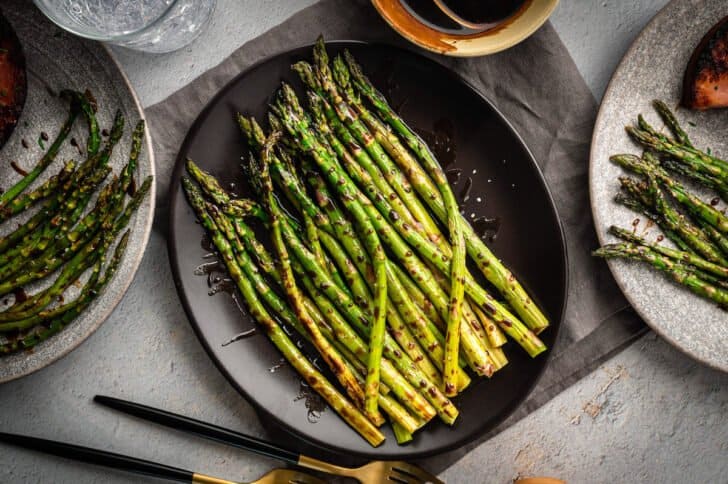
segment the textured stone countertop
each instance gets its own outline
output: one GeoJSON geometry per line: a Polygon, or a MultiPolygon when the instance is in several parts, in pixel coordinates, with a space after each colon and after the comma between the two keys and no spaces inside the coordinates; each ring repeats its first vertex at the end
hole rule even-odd
{"type": "MultiPolygon", "coordinates": [[[[235,479],[254,479],[278,463],[140,422],[94,405],[90,400],[96,392],[132,398],[248,433],[264,433],[251,407],[235,392],[206,356],[183,313],[171,279],[164,235],[165,221],[157,220],[144,260],[126,297],[101,329],[71,355],[32,376],[0,386],[0,430],[28,433],[104,448],[235,479]]],[[[476,449],[441,475],[449,483],[508,483],[517,475],[551,475],[573,483],[672,482],[728,483],[728,376],[698,365],[654,335],[648,334],[534,413],[476,449]]],[[[154,56],[114,49],[145,106],[154,104],[225,58],[233,49],[290,16],[312,1],[220,0],[212,22],[195,43],[176,53],[154,56]]],[[[609,77],[632,40],[666,1],[563,0],[551,19],[597,99],[601,98],[609,77]]],[[[0,456],[0,481],[18,483],[140,483],[138,477],[3,447],[0,456]]]]}

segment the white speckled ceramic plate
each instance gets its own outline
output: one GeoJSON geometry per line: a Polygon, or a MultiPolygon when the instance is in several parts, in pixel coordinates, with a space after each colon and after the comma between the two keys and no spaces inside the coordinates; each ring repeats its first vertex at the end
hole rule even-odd
{"type": "MultiPolygon", "coordinates": [[[[0,7],[14,28],[22,44],[27,62],[28,94],[24,110],[14,132],[0,152],[0,184],[5,188],[21,178],[9,165],[13,160],[23,167],[31,167],[43,153],[37,141],[42,130],[53,137],[67,115],[67,104],[51,94],[65,88],[92,92],[98,103],[98,119],[101,127],[110,127],[116,108],[121,109],[126,119],[125,134],[109,162],[116,174],[126,164],[130,146],[130,132],[142,115],[142,109],[128,81],[112,57],[102,45],[94,42],[82,40],[62,31],[48,20],[27,0],[2,0],[0,7]],[[29,149],[22,148],[22,140],[26,140],[29,149]]],[[[153,189],[130,222],[131,233],[124,259],[114,278],[107,286],[103,294],[78,318],[59,333],[38,345],[32,351],[0,357],[0,383],[29,374],[59,359],[83,342],[105,320],[121,299],[131,282],[141,260],[150,232],[153,215],[155,194],[153,189]]],[[[139,161],[137,180],[155,173],[150,139],[148,134],[139,161]]],[[[53,173],[57,173],[64,160],[78,157],[78,151],[67,141],[55,161],[33,186],[37,185],[53,173]]],[[[83,121],[77,121],[70,137],[75,137],[80,144],[86,142],[86,130],[83,121]]],[[[13,222],[7,222],[0,230],[0,235],[6,233],[13,222]]]]}
{"type": "MultiPolygon", "coordinates": [[[[640,153],[641,149],[631,141],[623,129],[625,125],[633,123],[640,112],[656,127],[663,127],[650,104],[653,99],[661,99],[674,107],[678,103],[684,69],[693,50],[705,33],[716,23],[728,14],[728,3],[724,0],[674,0],[656,15],[634,42],[611,79],[597,118],[591,147],[590,184],[592,208],[600,243],[615,242],[605,231],[613,224],[629,228],[638,215],[612,201],[619,188],[618,177],[626,173],[608,160],[609,156],[618,153],[640,153]]],[[[668,280],[664,275],[642,264],[613,259],[609,265],[616,280],[631,303],[641,316],[656,332],[686,353],[709,366],[728,371],[728,313],[668,280]]],[[[679,108],[676,113],[696,146],[710,149],[719,156],[728,159],[728,109],[694,112],[679,108]]],[[[649,228],[643,220],[637,227],[638,234],[648,228],[646,237],[654,241],[660,230],[649,228]]],[[[715,195],[696,187],[695,191],[709,201],[715,195]]]]}

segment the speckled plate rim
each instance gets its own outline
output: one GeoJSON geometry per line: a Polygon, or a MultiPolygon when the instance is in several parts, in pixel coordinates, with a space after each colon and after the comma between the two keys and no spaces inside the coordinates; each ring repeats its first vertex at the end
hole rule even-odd
{"type": "MultiPolygon", "coordinates": [[[[520,16],[502,28],[497,27],[492,31],[483,32],[480,36],[449,39],[440,39],[441,42],[452,46],[452,50],[441,48],[439,49],[423,41],[408,29],[398,24],[384,4],[387,0],[372,0],[372,4],[389,26],[406,39],[422,48],[439,54],[456,57],[469,57],[489,55],[505,50],[521,42],[529,37],[545,23],[551,15],[558,4],[560,0],[532,0],[520,16]]],[[[438,32],[433,29],[427,29],[433,32],[438,32]]]]}
{"type": "MultiPolygon", "coordinates": [[[[156,204],[156,169],[155,160],[149,125],[145,117],[143,108],[136,92],[122,67],[107,45],[100,44],[101,49],[112,64],[128,91],[134,106],[140,118],[146,121],[145,139],[150,175],[154,177],[145,204],[148,208],[146,213],[137,212],[134,217],[145,216],[146,222],[143,227],[143,234],[137,251],[132,259],[129,250],[125,253],[123,261],[124,265],[131,268],[128,278],[122,281],[116,276],[113,281],[118,286],[118,297],[113,300],[105,301],[107,309],[75,339],[50,357],[25,366],[22,371],[15,373],[0,373],[0,384],[18,379],[36,372],[58,361],[80,346],[86,340],[108,319],[125,295],[134,279],[145,253],[151,234],[156,204]]],[[[107,293],[102,295],[100,299],[93,303],[91,307],[97,306],[107,293]]],[[[52,338],[42,344],[53,343],[52,338]]]]}
{"type": "MultiPolygon", "coordinates": [[[[594,125],[590,148],[589,181],[590,204],[598,240],[601,246],[609,242],[604,229],[605,225],[600,212],[595,202],[595,173],[596,141],[600,133],[597,128],[605,115],[605,111],[602,107],[616,88],[618,75],[628,60],[637,50],[650,29],[662,21],[662,17],[668,13],[679,0],[673,0],[658,11],[635,38],[615,69],[605,91],[594,125]]],[[[707,366],[728,373],[728,362],[724,365],[695,353],[686,348],[674,337],[672,333],[663,329],[659,324],[654,322],[636,298],[628,291],[615,261],[607,260],[607,264],[618,286],[628,302],[646,324],[656,333],[684,354],[697,361],[707,366]]]]}

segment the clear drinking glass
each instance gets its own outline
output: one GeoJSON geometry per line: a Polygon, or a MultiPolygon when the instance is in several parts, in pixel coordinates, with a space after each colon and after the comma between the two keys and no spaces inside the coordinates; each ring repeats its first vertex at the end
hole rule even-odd
{"type": "Polygon", "coordinates": [[[199,34],[214,11],[216,0],[33,0],[39,9],[55,23],[66,30],[80,36],[147,52],[158,53],[170,52],[181,48],[193,41],[199,34]]]}

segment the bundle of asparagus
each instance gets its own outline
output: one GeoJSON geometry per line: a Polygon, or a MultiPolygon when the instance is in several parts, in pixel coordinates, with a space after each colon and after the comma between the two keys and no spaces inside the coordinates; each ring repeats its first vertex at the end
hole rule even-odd
{"type": "Polygon", "coordinates": [[[626,126],[627,133],[646,150],[641,157],[629,154],[614,155],[609,159],[642,178],[624,177],[620,178],[622,192],[616,196],[616,201],[645,216],[662,230],[661,240],[666,237],[675,244],[676,249],[650,242],[630,231],[613,226],[609,228],[610,233],[624,240],[624,243],[608,244],[596,250],[593,255],[608,258],[626,258],[645,262],[662,271],[698,295],[716,302],[724,309],[728,307],[728,217],[715,207],[721,200],[728,203],[728,163],[707,152],[696,149],[665,102],[654,101],[653,105],[673,137],[657,132],[640,114],[637,126],[626,126]],[[718,196],[706,203],[690,191],[675,175],[681,176],[716,192],[718,196]]]}
{"type": "Polygon", "coordinates": [[[65,90],[60,95],[70,101],[69,114],[52,144],[33,169],[14,185],[0,194],[0,223],[13,223],[13,218],[26,212],[38,204],[40,208],[15,229],[0,237],[0,296],[15,293],[13,304],[0,313],[0,355],[31,348],[67,326],[91,304],[113,277],[126,249],[129,233],[127,229],[113,249],[113,244],[149,191],[152,181],[150,176],[135,190],[134,174],[144,135],[144,122],[140,121],[133,132],[131,153],[128,162],[121,172],[105,185],[104,181],[112,170],[108,165],[113,150],[123,134],[124,117],[117,111],[109,137],[103,148],[94,106],[86,94],[65,90]],[[82,163],[68,161],[59,172],[31,191],[27,191],[31,185],[53,162],[79,115],[83,116],[88,126],[88,138],[82,163]],[[75,300],[63,301],[65,291],[89,270],[90,274],[75,300]],[[29,297],[23,289],[28,284],[47,281],[44,288],[29,297]],[[87,210],[97,189],[98,196],[93,207],[87,210]],[[130,200],[124,204],[129,192],[130,200]]]}
{"type": "Polygon", "coordinates": [[[502,347],[509,336],[534,358],[546,349],[536,334],[548,327],[547,319],[508,269],[495,257],[461,214],[441,166],[424,143],[391,108],[348,52],[330,62],[322,38],[314,48],[314,63],[300,62],[293,66],[307,88],[308,110],[291,87],[284,83],[270,105],[268,136],[255,119],[237,115],[237,121],[250,150],[249,163],[243,164],[256,199],[237,198],[189,159],[182,183],[192,207],[212,239],[254,317],[290,363],[342,418],[375,447],[385,439],[379,428],[388,416],[400,444],[436,416],[451,425],[459,414],[450,398],[470,386],[472,374],[489,377],[507,363],[502,347]],[[340,385],[343,394],[313,366],[280,326],[292,327],[315,348],[340,385]],[[468,255],[505,300],[496,298],[477,282],[466,263],[468,255]],[[271,240],[260,241],[250,224],[263,224],[271,240]]]}

